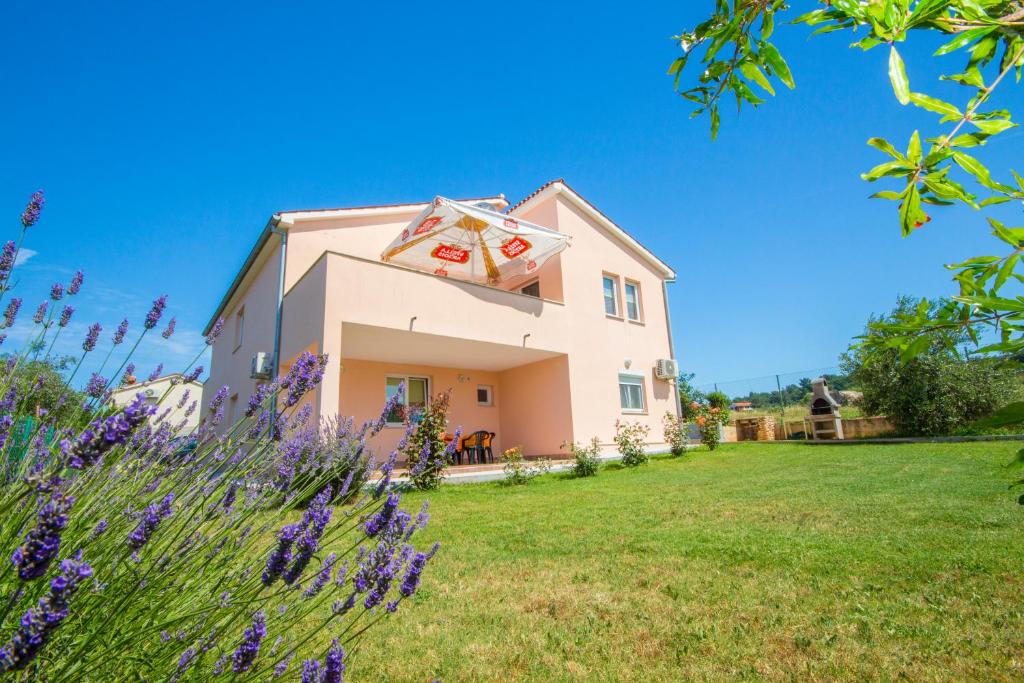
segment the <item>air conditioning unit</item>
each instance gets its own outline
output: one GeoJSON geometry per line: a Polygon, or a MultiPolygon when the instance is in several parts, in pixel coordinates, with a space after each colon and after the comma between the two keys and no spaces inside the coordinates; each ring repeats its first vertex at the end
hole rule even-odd
{"type": "Polygon", "coordinates": [[[258,352],[252,357],[250,378],[257,379],[270,380],[273,369],[273,355],[266,352],[258,352]]]}
{"type": "Polygon", "coordinates": [[[660,379],[673,381],[677,379],[679,374],[678,362],[674,359],[659,359],[656,361],[655,372],[656,377],[660,379]]]}

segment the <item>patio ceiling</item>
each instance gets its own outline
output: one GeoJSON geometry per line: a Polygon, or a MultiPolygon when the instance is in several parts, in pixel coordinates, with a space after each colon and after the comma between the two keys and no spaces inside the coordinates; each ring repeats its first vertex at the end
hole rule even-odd
{"type": "Polygon", "coordinates": [[[519,346],[477,341],[454,337],[350,323],[343,323],[342,328],[342,358],[448,368],[499,371],[554,357],[562,354],[519,346]]]}

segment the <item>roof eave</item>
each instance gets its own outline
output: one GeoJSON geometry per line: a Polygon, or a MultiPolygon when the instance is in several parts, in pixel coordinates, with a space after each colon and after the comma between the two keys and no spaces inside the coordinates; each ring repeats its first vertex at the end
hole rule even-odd
{"type": "Polygon", "coordinates": [[[276,226],[281,222],[281,214],[274,214],[269,220],[230,285],[227,291],[218,304],[213,314],[204,328],[203,335],[208,335],[216,322],[221,316],[250,269],[256,261],[272,235],[276,226]]]}

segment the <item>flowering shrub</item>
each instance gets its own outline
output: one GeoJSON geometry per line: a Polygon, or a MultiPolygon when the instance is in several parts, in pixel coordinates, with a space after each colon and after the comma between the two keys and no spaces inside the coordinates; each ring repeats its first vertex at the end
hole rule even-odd
{"type": "Polygon", "coordinates": [[[645,449],[646,441],[649,431],[649,427],[637,422],[631,423],[615,421],[616,433],[613,439],[617,446],[621,457],[622,464],[631,467],[646,463],[649,459],[645,449]]]}
{"type": "MultiPolygon", "coordinates": [[[[411,543],[428,518],[426,507],[415,517],[400,508],[400,494],[388,491],[397,451],[378,467],[362,456],[364,438],[376,425],[357,430],[309,424],[311,410],[299,407],[303,396],[320,382],[327,359],[304,353],[285,376],[260,389],[236,424],[222,424],[227,387],[215,393],[204,422],[191,433],[166,421],[165,395],[152,407],[141,394],[121,409],[109,404],[109,392],[135,371],[129,355],[115,371],[104,371],[113,348],[130,340],[127,319],[105,340],[99,324],[89,328],[72,376],[88,353],[107,346],[107,359],[89,382],[94,390],[70,415],[35,410],[34,386],[17,383],[19,369],[47,350],[65,329],[74,308],[56,303],[79,292],[84,280],[80,273],[65,287],[57,284],[33,317],[34,340],[0,365],[0,458],[10,463],[7,483],[0,488],[0,551],[6,563],[0,571],[0,672],[16,672],[23,681],[207,681],[219,675],[260,680],[288,674],[308,682],[341,681],[346,653],[354,651],[367,628],[394,611],[418,589],[423,571],[438,548],[418,549],[411,543]],[[31,411],[36,416],[22,458],[11,459],[12,432],[26,424],[31,411]],[[324,457],[348,463],[343,480],[334,466],[303,467],[324,457]],[[382,478],[365,494],[358,487],[373,468],[382,478]],[[297,504],[308,499],[309,504],[299,515],[297,504]]],[[[20,240],[0,249],[0,305],[8,293],[20,240]]],[[[144,319],[134,344],[159,326],[167,300],[160,296],[144,319]]],[[[37,192],[22,218],[22,237],[38,220],[44,197],[37,192]]],[[[194,378],[203,371],[192,363],[184,372],[194,378]]],[[[222,325],[218,324],[206,343],[213,344],[222,325]]],[[[13,325],[17,309],[2,322],[13,325]]],[[[167,324],[162,335],[173,335],[173,324],[167,324]]]]}
{"type": "Polygon", "coordinates": [[[699,403],[695,401],[690,404],[692,414],[696,416],[694,420],[698,427],[703,444],[713,451],[720,444],[721,434],[721,427],[729,420],[728,411],[719,406],[708,403],[699,403]]]}
{"type": "Polygon", "coordinates": [[[600,443],[598,437],[593,437],[588,446],[583,446],[575,442],[570,443],[568,442],[562,444],[563,448],[568,448],[574,459],[572,473],[577,477],[584,477],[593,476],[597,474],[599,467],[600,443]]]}
{"type": "Polygon", "coordinates": [[[549,472],[551,468],[550,462],[545,459],[538,459],[534,465],[530,465],[526,462],[521,446],[516,446],[505,450],[502,454],[503,470],[505,475],[504,484],[509,485],[525,485],[533,478],[549,472]]]}
{"type": "Polygon", "coordinates": [[[436,489],[443,479],[446,468],[452,461],[461,436],[461,428],[457,428],[451,441],[446,443],[444,439],[447,426],[447,413],[449,409],[451,390],[436,395],[418,416],[418,422],[411,421],[409,417],[405,418],[406,434],[398,448],[405,457],[409,473],[409,479],[413,486],[422,490],[436,489]]]}
{"type": "Polygon", "coordinates": [[[679,456],[685,453],[686,447],[688,440],[686,429],[686,420],[680,418],[672,412],[666,412],[663,418],[663,431],[665,442],[669,444],[671,452],[674,456],[679,456]]]}

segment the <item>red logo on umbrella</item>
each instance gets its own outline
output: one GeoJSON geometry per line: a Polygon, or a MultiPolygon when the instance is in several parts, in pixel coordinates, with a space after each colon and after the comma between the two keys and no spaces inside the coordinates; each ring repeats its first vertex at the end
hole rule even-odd
{"type": "Polygon", "coordinates": [[[533,246],[527,241],[520,237],[516,237],[504,243],[503,243],[500,249],[507,259],[512,259],[528,251],[533,246]]]}
{"type": "Polygon", "coordinates": [[[504,225],[505,227],[513,230],[518,229],[518,223],[515,219],[507,218],[504,221],[504,225]]]}
{"type": "Polygon", "coordinates": [[[438,267],[434,272],[435,275],[443,276],[447,277],[448,275],[448,271],[442,266],[443,267],[438,267]]]}
{"type": "Polygon", "coordinates": [[[532,260],[530,260],[526,265],[526,267],[527,271],[531,271],[535,269],[537,265],[536,261],[532,260]]]}
{"type": "Polygon", "coordinates": [[[455,263],[463,264],[469,261],[469,251],[453,245],[440,244],[432,250],[431,255],[436,258],[455,263]]]}
{"type": "Polygon", "coordinates": [[[410,234],[408,228],[404,229],[401,235],[401,239],[403,242],[407,240],[409,238],[410,234]]]}
{"type": "Polygon", "coordinates": [[[441,222],[442,218],[435,216],[426,218],[415,230],[414,234],[419,235],[432,229],[441,222]]]}

